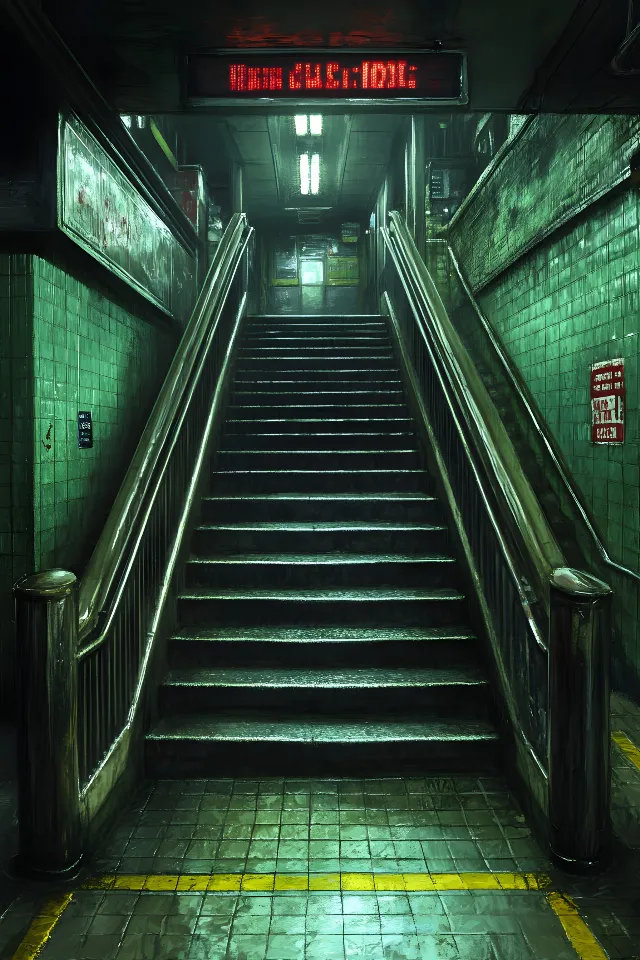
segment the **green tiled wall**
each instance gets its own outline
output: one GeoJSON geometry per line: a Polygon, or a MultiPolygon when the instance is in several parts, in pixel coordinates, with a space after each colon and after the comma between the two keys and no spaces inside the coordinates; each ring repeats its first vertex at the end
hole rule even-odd
{"type": "Polygon", "coordinates": [[[508,263],[525,254],[529,248],[622,181],[627,174],[631,156],[640,149],[640,118],[633,116],[545,115],[530,117],[506,150],[497,157],[452,219],[449,230],[454,245],[474,290],[502,272],[508,263]]]}
{"type": "MultiPolygon", "coordinates": [[[[107,289],[83,282],[78,272],[38,256],[25,257],[25,280],[10,277],[9,295],[13,354],[9,359],[14,417],[3,416],[8,404],[2,389],[0,420],[14,430],[0,467],[0,561],[3,620],[2,672],[6,696],[11,668],[12,634],[7,624],[12,582],[23,572],[57,566],[81,573],[105,520],[169,364],[178,339],[165,323],[134,315],[107,289]],[[7,496],[4,483],[6,458],[12,455],[25,475],[22,491],[13,484],[13,501],[6,508],[7,496]],[[77,448],[77,416],[79,409],[92,412],[94,444],[92,449],[77,448]],[[14,534],[13,565],[5,559],[12,552],[5,533],[7,524],[14,534]]],[[[2,356],[3,372],[8,359],[2,356]]]]}
{"type": "Polygon", "coordinates": [[[33,496],[32,455],[33,394],[32,351],[32,300],[31,259],[24,255],[0,254],[0,715],[6,712],[13,700],[13,604],[11,588],[15,581],[33,569],[33,517],[31,506],[33,496]]]}
{"type": "Polygon", "coordinates": [[[55,565],[81,570],[101,529],[114,494],[122,478],[171,359],[176,340],[166,327],[156,326],[138,318],[104,294],[43,259],[33,257],[34,447],[34,559],[37,570],[55,565]],[[77,448],[77,410],[88,410],[92,412],[94,445],[90,450],[77,448]]]}
{"type": "MultiPolygon", "coordinates": [[[[640,434],[638,373],[640,325],[640,236],[639,229],[640,193],[631,187],[596,203],[510,264],[506,258],[507,246],[513,251],[525,238],[526,218],[513,216],[513,234],[507,244],[506,228],[500,219],[492,223],[496,232],[489,237],[479,218],[484,202],[480,193],[467,212],[464,238],[460,223],[452,240],[465,267],[464,249],[472,244],[482,249],[471,267],[481,306],[527,381],[585,496],[612,558],[635,571],[640,571],[640,434]],[[591,363],[618,357],[625,357],[626,396],[626,439],[623,445],[593,445],[590,438],[589,372],[591,363]],[[495,268],[501,248],[504,256],[502,271],[486,286],[482,282],[495,268]]],[[[614,664],[617,683],[637,694],[640,689],[640,628],[637,587],[634,582],[605,568],[607,578],[616,591],[614,664]]],[[[546,178],[580,176],[580,166],[559,168],[552,158],[538,174],[518,164],[527,151],[519,150],[504,159],[500,170],[492,178],[491,193],[501,197],[502,208],[517,207],[524,193],[543,195],[546,178]]],[[[550,118],[565,157],[572,144],[560,138],[558,118],[550,118]]],[[[575,118],[568,118],[565,134],[575,135],[575,118]]],[[[561,189],[579,195],[579,185],[570,183],[561,189]]],[[[582,141],[574,138],[573,151],[585,153],[582,141]]],[[[561,187],[550,183],[547,194],[559,194],[561,187]]],[[[534,226],[537,231],[545,226],[539,219],[534,226]]],[[[610,167],[616,160],[610,156],[606,159],[610,167]]],[[[631,126],[630,119],[618,118],[631,126]]]]}

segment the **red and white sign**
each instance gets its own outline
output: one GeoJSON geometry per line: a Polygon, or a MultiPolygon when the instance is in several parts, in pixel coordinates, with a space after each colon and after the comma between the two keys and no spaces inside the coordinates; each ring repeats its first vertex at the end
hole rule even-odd
{"type": "Polygon", "coordinates": [[[592,442],[597,443],[622,443],[624,439],[624,409],[625,395],[624,372],[624,359],[601,361],[591,366],[590,391],[592,411],[592,442]]]}

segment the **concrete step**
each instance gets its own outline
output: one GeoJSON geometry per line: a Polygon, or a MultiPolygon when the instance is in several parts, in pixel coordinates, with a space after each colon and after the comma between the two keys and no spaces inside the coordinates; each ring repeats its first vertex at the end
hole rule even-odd
{"type": "Polygon", "coordinates": [[[370,420],[376,418],[398,418],[406,420],[410,416],[408,406],[402,402],[397,403],[381,400],[375,404],[346,399],[340,403],[324,402],[320,399],[315,402],[304,402],[281,404],[276,403],[238,404],[233,403],[229,404],[227,413],[228,421],[260,419],[294,419],[298,420],[312,418],[320,421],[345,418],[370,420]]]}
{"type": "Polygon", "coordinates": [[[310,431],[294,433],[266,432],[239,434],[224,434],[220,439],[218,450],[222,452],[245,450],[272,450],[285,451],[293,449],[297,451],[308,450],[369,450],[373,448],[378,451],[409,447],[417,449],[417,438],[415,433],[408,431],[395,431],[325,432],[310,431]]]}
{"type": "Polygon", "coordinates": [[[290,719],[277,713],[243,717],[178,715],[161,719],[147,736],[145,747],[146,772],[148,776],[166,778],[234,776],[331,775],[400,775],[412,772],[421,775],[463,771],[470,776],[494,771],[499,765],[500,746],[495,728],[490,722],[453,719],[427,722],[412,716],[383,720],[376,714],[355,719],[306,715],[290,719]]]}
{"type": "Polygon", "coordinates": [[[322,557],[336,553],[362,553],[380,558],[389,553],[412,555],[447,552],[448,543],[448,527],[442,524],[354,521],[344,522],[279,520],[218,523],[202,523],[195,529],[192,542],[193,552],[196,556],[233,552],[278,553],[289,555],[307,553],[322,557]]]}
{"type": "Polygon", "coordinates": [[[452,625],[464,622],[466,614],[465,596],[454,588],[402,588],[398,587],[274,589],[212,588],[201,587],[182,590],[179,596],[178,613],[180,625],[205,625],[214,623],[228,625],[327,625],[392,626],[428,624],[432,626],[452,625]]]}
{"type": "Polygon", "coordinates": [[[202,713],[214,715],[226,712],[265,710],[282,713],[309,713],[329,715],[378,714],[421,711],[423,718],[463,717],[477,719],[488,716],[490,696],[489,685],[483,673],[474,666],[428,667],[357,667],[337,669],[298,667],[278,668],[248,665],[244,667],[228,668],[184,667],[171,669],[160,688],[159,715],[202,713]]]}
{"type": "Polygon", "coordinates": [[[312,331],[307,330],[294,333],[287,333],[270,331],[259,334],[245,334],[242,340],[241,348],[253,352],[261,350],[294,350],[302,352],[309,350],[316,350],[327,351],[327,355],[347,349],[361,350],[370,347],[374,351],[381,348],[390,353],[391,349],[391,341],[389,336],[383,333],[371,334],[344,333],[344,332],[319,335],[312,331]]]}
{"type": "Polygon", "coordinates": [[[479,649],[477,640],[469,628],[461,625],[439,626],[421,626],[301,625],[272,624],[236,626],[206,625],[182,627],[170,637],[168,653],[170,665],[174,667],[244,667],[250,663],[274,669],[296,666],[320,668],[403,667],[427,667],[478,666],[479,649]]]}
{"type": "Polygon", "coordinates": [[[286,390],[290,391],[307,390],[332,390],[338,392],[345,390],[403,389],[403,384],[397,370],[385,372],[369,371],[369,376],[356,376],[354,372],[332,374],[330,370],[323,371],[306,371],[301,379],[297,378],[296,371],[271,371],[262,374],[248,372],[236,375],[233,381],[233,390],[254,390],[271,391],[286,390]]]}
{"type": "Polygon", "coordinates": [[[394,356],[388,337],[385,341],[361,345],[344,342],[335,345],[327,339],[323,344],[308,339],[298,340],[298,346],[277,339],[271,344],[245,346],[241,344],[238,353],[239,363],[248,360],[262,360],[266,362],[297,359],[315,363],[319,361],[323,363],[330,362],[335,358],[366,362],[383,359],[391,362],[394,356]]]}
{"type": "Polygon", "coordinates": [[[340,470],[319,469],[259,470],[238,470],[228,469],[211,472],[210,492],[217,494],[236,493],[324,493],[355,493],[391,491],[402,491],[416,493],[427,493],[431,481],[422,469],[347,469],[340,470]]]}
{"type": "Polygon", "coordinates": [[[369,322],[361,324],[350,324],[325,322],[312,325],[304,322],[288,324],[284,323],[264,324],[245,324],[242,333],[243,344],[249,342],[256,338],[281,337],[309,338],[314,337],[320,338],[325,337],[333,338],[348,337],[389,337],[389,329],[387,323],[377,322],[369,322]]]}
{"type": "Polygon", "coordinates": [[[286,589],[369,588],[396,586],[402,588],[453,588],[458,580],[455,558],[446,555],[390,554],[325,553],[301,554],[286,553],[270,554],[252,552],[245,554],[224,554],[191,556],[186,565],[186,587],[269,589],[288,588],[286,589]]]}
{"type": "Polygon", "coordinates": [[[378,534],[377,527],[381,524],[386,537],[394,538],[415,532],[421,539],[430,534],[430,527],[444,528],[443,509],[439,500],[430,495],[386,491],[378,494],[315,494],[299,493],[217,496],[209,495],[203,498],[200,515],[203,524],[248,524],[257,532],[265,528],[256,524],[268,524],[270,530],[275,525],[288,523],[288,530],[295,534],[297,527],[292,524],[303,524],[299,539],[306,540],[308,533],[307,524],[311,524],[318,535],[334,533],[357,537],[370,535],[375,539],[378,534]],[[335,532],[328,527],[337,525],[339,529],[335,532]]]}
{"type": "Polygon", "coordinates": [[[288,418],[279,414],[274,416],[269,409],[264,415],[227,419],[224,428],[224,436],[233,436],[241,434],[276,433],[282,434],[289,433],[297,434],[320,431],[339,435],[344,433],[365,432],[413,432],[414,422],[408,417],[386,416],[384,414],[363,420],[358,414],[339,417],[327,418],[321,416],[301,418],[297,416],[288,418]]]}
{"type": "Polygon", "coordinates": [[[334,314],[270,314],[272,315],[251,316],[244,319],[243,330],[264,326],[269,328],[280,326],[285,328],[298,325],[314,329],[323,327],[327,325],[341,327],[351,326],[358,327],[377,325],[388,329],[388,318],[379,314],[338,315],[334,314]]]}
{"type": "Polygon", "coordinates": [[[404,391],[400,389],[361,389],[351,387],[335,390],[331,390],[307,384],[302,384],[297,388],[262,391],[252,390],[234,390],[229,401],[234,406],[246,404],[253,406],[260,404],[281,406],[319,403],[340,406],[346,402],[375,405],[382,403],[405,403],[404,391]]]}
{"type": "Polygon", "coordinates": [[[234,380],[236,384],[252,381],[270,379],[315,382],[320,383],[325,381],[342,380],[370,382],[384,380],[392,380],[397,381],[400,377],[399,367],[395,363],[377,364],[373,365],[355,361],[342,361],[338,363],[335,357],[330,363],[310,365],[300,362],[292,368],[268,366],[263,369],[248,367],[237,361],[234,380]]]}
{"type": "Polygon", "coordinates": [[[300,372],[305,371],[316,373],[330,369],[334,376],[337,372],[365,369],[369,372],[388,371],[398,371],[393,355],[387,350],[373,351],[368,348],[360,353],[351,349],[344,349],[340,351],[296,351],[286,352],[280,350],[276,353],[269,353],[265,350],[247,351],[240,350],[237,360],[237,369],[243,371],[262,371],[267,372],[289,370],[300,372]]]}
{"type": "Polygon", "coordinates": [[[252,450],[248,449],[228,451],[220,450],[213,456],[214,469],[223,470],[231,469],[240,470],[245,469],[266,470],[271,469],[283,471],[294,470],[349,470],[365,468],[370,469],[416,469],[420,467],[420,461],[417,449],[401,448],[386,450],[335,450],[331,449],[309,450],[296,450],[291,444],[288,450],[252,450]]]}

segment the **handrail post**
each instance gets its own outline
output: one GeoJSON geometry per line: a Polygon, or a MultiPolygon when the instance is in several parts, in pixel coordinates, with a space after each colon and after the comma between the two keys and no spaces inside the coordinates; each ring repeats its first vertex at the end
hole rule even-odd
{"type": "Polygon", "coordinates": [[[20,705],[18,732],[18,792],[19,838],[18,870],[33,876],[50,878],[74,875],[81,860],[82,840],[80,805],[77,726],[78,698],[78,670],[76,656],[78,628],[77,582],[74,573],[55,569],[22,578],[14,587],[16,614],[18,684],[20,705]]]}
{"type": "Polygon", "coordinates": [[[586,573],[568,568],[554,570],[550,586],[549,691],[549,814],[550,846],[553,859],[566,870],[584,871],[599,867],[606,857],[610,839],[610,680],[611,590],[605,583],[586,573]]]}

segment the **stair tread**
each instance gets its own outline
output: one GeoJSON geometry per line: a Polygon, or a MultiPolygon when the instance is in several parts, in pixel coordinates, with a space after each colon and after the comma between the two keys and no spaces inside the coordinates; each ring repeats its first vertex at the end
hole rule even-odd
{"type": "Polygon", "coordinates": [[[390,563],[455,563],[455,557],[439,554],[381,553],[355,553],[343,551],[326,552],[309,554],[255,552],[251,553],[227,553],[191,556],[187,563],[200,564],[280,564],[284,565],[327,564],[367,564],[375,565],[381,562],[390,563]]]}
{"type": "Polygon", "coordinates": [[[374,417],[368,418],[354,417],[308,418],[310,417],[298,418],[291,418],[287,417],[271,418],[265,418],[237,419],[231,418],[226,421],[226,424],[269,423],[321,423],[325,424],[334,423],[360,422],[373,423],[406,423],[411,422],[407,417],[374,417]]]}
{"type": "Polygon", "coordinates": [[[171,639],[177,642],[229,642],[250,643],[254,642],[311,643],[364,643],[427,642],[436,640],[459,641],[477,640],[475,634],[466,626],[444,626],[420,627],[412,626],[390,627],[344,626],[290,626],[268,625],[264,626],[238,626],[205,628],[201,626],[182,628],[172,635],[171,639]]]}
{"type": "Polygon", "coordinates": [[[410,493],[399,491],[391,491],[375,493],[322,493],[313,494],[305,493],[274,493],[252,494],[206,495],[201,499],[209,501],[225,501],[264,500],[269,501],[292,500],[315,501],[344,501],[355,500],[360,502],[365,501],[389,500],[402,501],[434,502],[438,499],[428,494],[416,493],[410,493]]]}
{"type": "Polygon", "coordinates": [[[284,456],[297,455],[328,455],[333,454],[367,456],[374,454],[418,454],[418,448],[355,449],[306,449],[295,448],[279,450],[263,449],[236,449],[232,450],[218,449],[218,455],[232,456],[240,454],[265,455],[274,455],[279,454],[284,456]]]}
{"type": "Polygon", "coordinates": [[[257,599],[301,602],[344,601],[354,602],[371,601],[431,600],[435,601],[446,600],[463,600],[465,595],[454,589],[442,588],[405,588],[399,587],[345,588],[341,587],[301,589],[245,588],[236,589],[198,587],[183,590],[180,594],[180,599],[201,599],[244,600],[257,599]]]}
{"type": "Polygon", "coordinates": [[[418,668],[361,667],[334,669],[296,667],[291,668],[255,667],[229,668],[184,667],[170,669],[164,684],[171,686],[223,686],[285,688],[354,688],[468,686],[486,686],[488,682],[482,671],[473,665],[418,668]]]}
{"type": "MultiPolygon", "coordinates": [[[[315,397],[320,396],[324,393],[336,393],[336,390],[269,390],[269,397],[302,397],[311,396],[315,397]]],[[[341,395],[347,397],[358,395],[362,393],[379,393],[386,394],[390,393],[396,396],[403,393],[403,390],[347,390],[343,389],[339,391],[341,395]]],[[[247,396],[251,397],[256,393],[264,393],[264,390],[234,390],[234,396],[239,397],[247,396]]]]}
{"type": "MultiPolygon", "coordinates": [[[[356,373],[360,377],[365,373],[371,373],[377,376],[384,373],[394,374],[395,379],[399,377],[399,368],[396,366],[367,368],[360,366],[355,367],[339,369],[340,374],[351,373],[356,373]]],[[[327,368],[323,368],[315,366],[310,368],[301,367],[293,368],[288,372],[296,372],[297,374],[308,373],[316,375],[320,373],[329,373],[335,375],[338,369],[334,366],[327,368]]],[[[239,366],[238,373],[245,375],[251,372],[255,373],[261,369],[257,367],[245,368],[239,366]]],[[[358,359],[354,358],[331,357],[332,361],[344,359],[358,359]]],[[[270,368],[268,367],[264,371],[265,375],[270,368]]]]}
{"type": "MultiPolygon", "coordinates": [[[[412,431],[383,431],[327,432],[309,431],[297,433],[288,432],[286,433],[273,433],[264,431],[259,433],[244,433],[240,435],[236,434],[230,435],[235,437],[242,436],[248,439],[260,437],[332,437],[336,438],[353,437],[394,437],[398,438],[405,437],[414,437],[417,435],[412,431]]],[[[229,438],[230,434],[224,434],[223,439],[229,438]]]]}
{"type": "MultiPolygon", "coordinates": [[[[414,531],[440,531],[448,529],[445,525],[414,523],[379,522],[359,521],[338,522],[316,521],[286,521],[280,522],[264,521],[242,522],[226,524],[201,524],[196,529],[201,530],[250,531],[279,530],[277,531],[338,532],[345,531],[349,532],[374,530],[388,533],[414,531]]],[[[237,497],[233,499],[244,499],[237,497]]]]}
{"type": "MultiPolygon", "coordinates": [[[[424,470],[417,468],[369,468],[360,468],[338,469],[333,468],[320,470],[316,468],[308,470],[300,469],[287,469],[286,474],[290,475],[295,474],[319,476],[325,475],[346,474],[356,475],[363,474],[379,474],[383,475],[392,474],[407,474],[424,475],[424,470]]],[[[262,469],[256,468],[236,469],[228,468],[212,471],[212,475],[253,474],[257,475],[268,474],[278,474],[282,471],[275,469],[262,469]]]]}
{"type": "Polygon", "coordinates": [[[269,625],[265,626],[219,626],[208,628],[201,626],[180,629],[172,635],[172,641],[189,643],[193,641],[250,643],[254,642],[311,643],[364,643],[427,642],[437,640],[464,641],[476,639],[475,635],[467,626],[410,626],[390,627],[301,625],[297,626],[269,625]]]}
{"type": "Polygon", "coordinates": [[[318,716],[301,716],[293,720],[276,715],[269,716],[266,712],[254,717],[221,716],[177,715],[162,718],[146,737],[155,740],[172,739],[206,741],[243,741],[332,742],[365,743],[414,741],[467,741],[498,740],[498,733],[489,721],[464,719],[417,720],[413,717],[398,717],[391,720],[375,716],[353,719],[318,716]]]}
{"type": "MultiPolygon", "coordinates": [[[[270,384],[268,385],[281,384],[294,385],[300,383],[308,384],[310,381],[310,377],[300,381],[289,379],[275,379],[271,377],[264,379],[252,377],[245,375],[242,377],[237,377],[234,381],[234,385],[259,384],[270,384]]],[[[368,383],[370,385],[378,383],[387,385],[392,384],[403,385],[401,380],[398,376],[394,377],[379,378],[367,381],[353,378],[345,380],[339,377],[318,379],[318,383],[326,384],[330,383],[337,384],[341,383],[356,384],[368,383]]]]}

